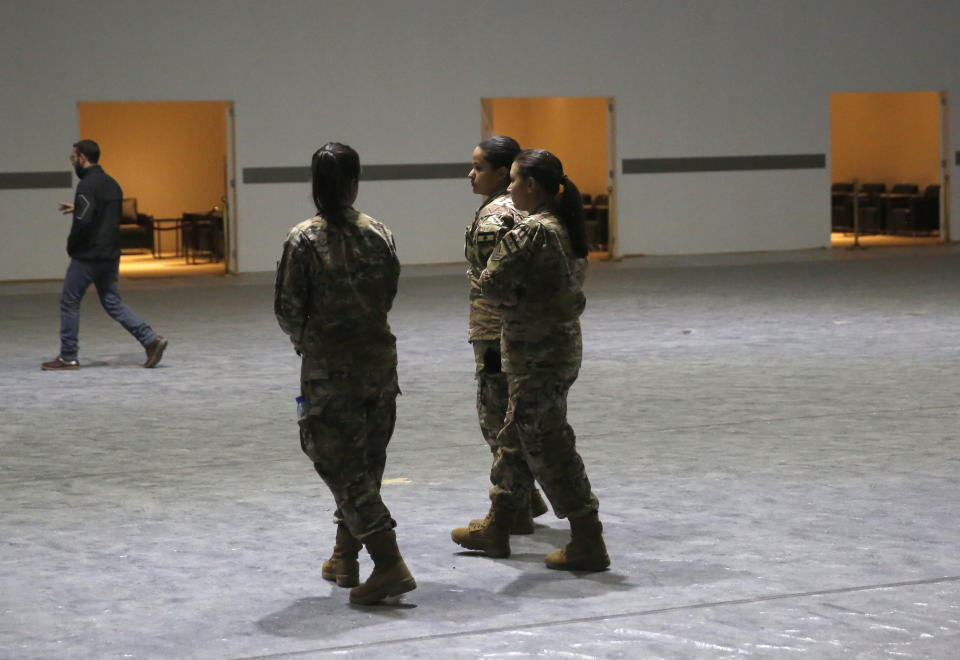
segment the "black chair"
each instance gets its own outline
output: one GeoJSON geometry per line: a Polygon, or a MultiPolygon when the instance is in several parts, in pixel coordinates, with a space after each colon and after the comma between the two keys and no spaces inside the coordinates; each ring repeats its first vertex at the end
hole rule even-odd
{"type": "Polygon", "coordinates": [[[894,185],[886,199],[886,207],[885,212],[887,232],[896,234],[911,233],[916,232],[916,204],[918,197],[919,189],[916,184],[901,184],[894,185]]]}
{"type": "Polygon", "coordinates": [[[184,256],[182,245],[182,218],[154,218],[153,222],[154,232],[154,245],[153,254],[154,258],[159,259],[170,257],[178,258],[184,256]],[[171,255],[169,243],[169,237],[173,237],[173,250],[171,255]]]}
{"type": "Polygon", "coordinates": [[[152,220],[152,216],[138,213],[137,198],[123,198],[121,206],[121,217],[119,227],[121,253],[138,253],[144,251],[153,251],[154,234],[152,220]]]}
{"type": "Polygon", "coordinates": [[[900,183],[895,185],[891,188],[890,195],[914,195],[919,194],[919,187],[915,184],[906,184],[900,183]]]}
{"type": "Polygon", "coordinates": [[[917,217],[915,225],[918,232],[938,232],[940,227],[940,185],[934,184],[926,187],[923,194],[918,198],[916,204],[917,217]]]}
{"type": "Polygon", "coordinates": [[[831,226],[833,231],[840,232],[848,232],[853,230],[853,204],[854,184],[845,182],[834,182],[831,187],[831,226]]]}
{"type": "Polygon", "coordinates": [[[224,241],[223,218],[218,208],[203,214],[193,213],[184,213],[181,220],[182,234],[182,243],[187,264],[196,264],[202,259],[211,263],[220,261],[224,254],[224,241]]]}
{"type": "Polygon", "coordinates": [[[886,183],[865,183],[860,186],[860,192],[857,197],[858,213],[858,233],[883,233],[885,225],[883,195],[886,191],[886,183]]]}

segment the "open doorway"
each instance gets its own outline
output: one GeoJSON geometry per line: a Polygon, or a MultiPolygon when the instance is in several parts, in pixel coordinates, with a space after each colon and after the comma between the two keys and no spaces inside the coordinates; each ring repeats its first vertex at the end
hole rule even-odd
{"type": "Polygon", "coordinates": [[[946,130],[944,124],[947,116],[945,94],[940,92],[894,92],[890,93],[834,93],[830,95],[831,143],[831,245],[835,247],[858,245],[903,245],[945,242],[949,240],[947,211],[948,185],[946,130]]]}
{"type": "Polygon", "coordinates": [[[80,136],[98,141],[101,147],[103,168],[121,184],[124,196],[121,230],[121,276],[136,277],[233,273],[230,256],[235,254],[235,241],[231,231],[233,182],[232,133],[233,103],[225,101],[170,102],[78,102],[80,136]]]}
{"type": "Polygon", "coordinates": [[[592,257],[607,258],[617,255],[615,175],[614,103],[611,97],[536,97],[532,98],[482,98],[482,134],[484,139],[493,135],[508,135],[517,140],[523,148],[541,148],[551,151],[563,162],[565,172],[577,185],[584,197],[588,238],[592,257]]]}

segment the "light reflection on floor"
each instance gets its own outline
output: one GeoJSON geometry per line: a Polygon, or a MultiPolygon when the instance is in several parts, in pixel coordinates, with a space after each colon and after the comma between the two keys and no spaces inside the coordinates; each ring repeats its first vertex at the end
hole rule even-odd
{"type": "Polygon", "coordinates": [[[165,257],[161,259],[155,259],[148,251],[141,254],[122,254],[119,272],[121,277],[132,278],[175,277],[201,275],[222,275],[226,271],[224,262],[209,263],[187,264],[184,257],[165,257]]]}
{"type": "MultiPolygon", "coordinates": [[[[860,246],[869,247],[910,246],[921,245],[933,245],[942,243],[939,236],[908,236],[886,235],[861,235],[858,242],[860,246]]],[[[856,241],[853,233],[843,233],[833,232],[831,236],[831,247],[852,247],[856,241]]]]}

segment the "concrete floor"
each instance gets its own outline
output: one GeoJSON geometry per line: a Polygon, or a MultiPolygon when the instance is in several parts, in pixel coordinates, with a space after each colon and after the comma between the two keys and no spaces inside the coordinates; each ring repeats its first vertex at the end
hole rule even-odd
{"type": "Polygon", "coordinates": [[[547,513],[530,537],[513,537],[513,557],[498,561],[460,551],[448,531],[485,512],[490,457],[475,423],[471,352],[465,342],[466,286],[459,268],[406,268],[392,321],[399,343],[402,396],[382,494],[397,520],[400,545],[420,587],[393,606],[350,607],[346,592],[320,579],[319,567],[332,545],[331,498],[299,449],[296,425],[297,359],[272,317],[272,275],[123,281],[124,298],[171,341],[160,368],[144,371],[140,347],[101,311],[93,294],[84,302],[79,372],[41,373],[39,363],[57,354],[58,283],[0,284],[0,658],[733,658],[955,658],[960,647],[960,483],[960,340],[960,248],[930,247],[699,258],[639,259],[591,265],[584,325],[584,367],[570,397],[570,417],[600,505],[613,567],[603,574],[569,574],[545,569],[541,557],[567,539],[567,525],[547,513]]]}

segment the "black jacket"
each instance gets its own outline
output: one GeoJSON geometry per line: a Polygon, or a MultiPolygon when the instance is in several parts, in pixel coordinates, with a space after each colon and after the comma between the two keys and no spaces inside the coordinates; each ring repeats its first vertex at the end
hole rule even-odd
{"type": "Polygon", "coordinates": [[[115,260],[120,258],[119,226],[122,206],[122,190],[118,183],[103,171],[100,165],[91,165],[84,170],[76,190],[72,225],[67,244],[67,252],[72,258],[91,261],[115,260]]]}

